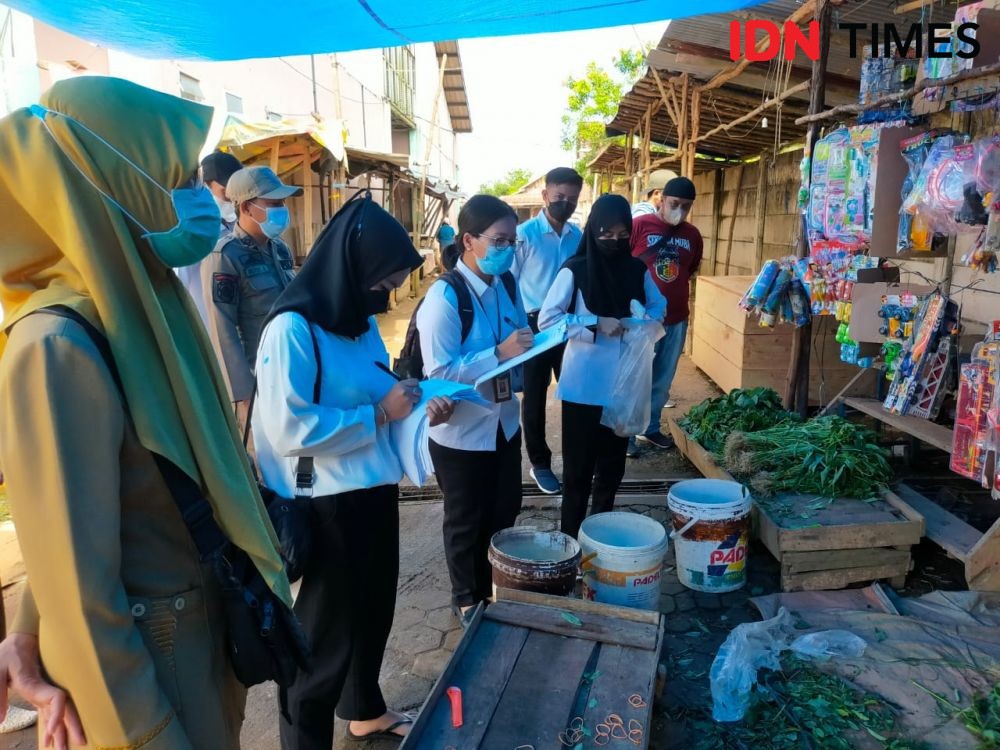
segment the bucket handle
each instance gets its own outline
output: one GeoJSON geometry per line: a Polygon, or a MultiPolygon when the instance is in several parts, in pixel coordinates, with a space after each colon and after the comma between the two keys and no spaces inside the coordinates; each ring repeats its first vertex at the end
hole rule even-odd
{"type": "Polygon", "coordinates": [[[700,520],[696,517],[692,517],[680,530],[673,530],[670,535],[670,538],[673,539],[677,538],[678,536],[682,536],[700,520]]]}

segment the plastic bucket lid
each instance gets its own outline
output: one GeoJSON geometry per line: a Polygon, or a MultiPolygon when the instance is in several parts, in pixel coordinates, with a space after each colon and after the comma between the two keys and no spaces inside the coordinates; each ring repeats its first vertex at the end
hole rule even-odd
{"type": "Polygon", "coordinates": [[[667,503],[670,510],[679,515],[707,520],[719,520],[732,518],[749,513],[752,503],[752,499],[748,490],[742,485],[734,481],[715,479],[695,479],[677,483],[670,490],[667,503]]]}

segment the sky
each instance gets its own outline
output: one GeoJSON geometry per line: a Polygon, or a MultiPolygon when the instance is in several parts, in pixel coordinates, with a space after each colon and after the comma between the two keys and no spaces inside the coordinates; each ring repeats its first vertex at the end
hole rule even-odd
{"type": "Polygon", "coordinates": [[[657,45],[669,21],[583,31],[461,40],[460,49],[473,126],[472,133],[459,136],[459,161],[462,190],[473,193],[484,183],[500,178],[513,168],[529,169],[536,177],[556,166],[572,166],[573,154],[561,150],[562,116],[565,112],[568,93],[562,83],[570,76],[581,77],[591,59],[611,71],[613,58],[620,48],[636,48],[642,43],[657,45]]]}

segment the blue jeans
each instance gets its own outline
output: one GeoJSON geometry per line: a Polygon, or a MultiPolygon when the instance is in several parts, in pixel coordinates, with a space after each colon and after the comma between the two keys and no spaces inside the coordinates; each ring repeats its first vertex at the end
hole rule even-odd
{"type": "Polygon", "coordinates": [[[660,431],[661,419],[661,412],[669,398],[671,387],[684,346],[689,321],[665,326],[666,335],[655,344],[654,351],[651,397],[651,419],[645,434],[652,434],[660,431]]]}

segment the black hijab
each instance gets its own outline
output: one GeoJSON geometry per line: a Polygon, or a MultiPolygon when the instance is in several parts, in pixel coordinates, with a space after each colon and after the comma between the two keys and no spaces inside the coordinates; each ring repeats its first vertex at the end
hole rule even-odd
{"type": "Polygon", "coordinates": [[[629,203],[624,197],[606,193],[593,204],[577,254],[567,261],[564,267],[572,270],[577,288],[582,292],[585,305],[591,313],[603,317],[623,318],[631,316],[630,303],[633,299],[645,304],[644,280],[646,268],[642,261],[632,257],[628,240],[619,242],[597,239],[600,233],[620,223],[631,232],[632,220],[629,203]]]}
{"type": "Polygon", "coordinates": [[[389,295],[388,291],[371,291],[373,285],[400,271],[417,269],[423,261],[413,245],[409,235],[399,222],[372,200],[370,192],[365,191],[352,197],[331,220],[316,239],[306,261],[299,272],[276,301],[269,314],[268,322],[282,312],[295,312],[332,333],[351,338],[357,338],[369,330],[368,317],[387,310],[389,295]]]}

